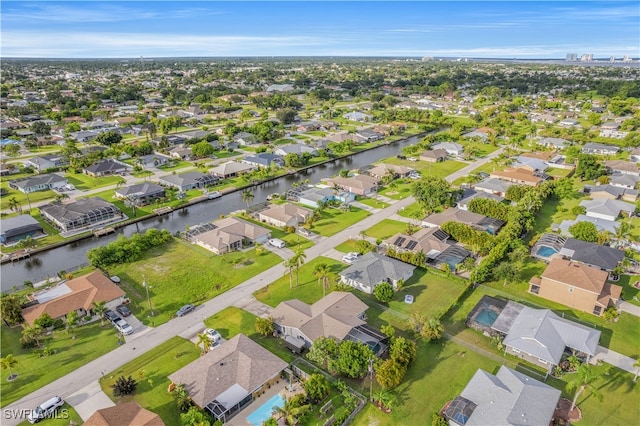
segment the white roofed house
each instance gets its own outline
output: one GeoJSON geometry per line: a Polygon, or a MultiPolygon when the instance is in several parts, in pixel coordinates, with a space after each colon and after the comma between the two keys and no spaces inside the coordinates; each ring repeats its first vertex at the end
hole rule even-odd
{"type": "Polygon", "coordinates": [[[195,171],[193,172],[188,172],[176,175],[168,175],[160,178],[160,183],[177,189],[181,191],[185,191],[198,188],[202,189],[215,184],[220,180],[217,177],[212,175],[195,171]]]}
{"type": "Polygon", "coordinates": [[[279,155],[284,157],[288,154],[292,153],[300,155],[304,153],[308,153],[313,156],[317,156],[318,154],[317,149],[311,146],[302,144],[292,144],[286,145],[281,146],[274,150],[274,154],[279,155]]]}
{"type": "Polygon", "coordinates": [[[46,174],[29,177],[9,181],[9,187],[20,191],[26,194],[27,193],[49,190],[56,190],[65,186],[68,182],[66,178],[55,173],[46,174]]]}
{"type": "Polygon", "coordinates": [[[39,172],[49,169],[53,169],[58,168],[65,167],[69,165],[69,160],[66,156],[59,154],[46,154],[48,155],[34,156],[24,162],[25,166],[31,166],[39,172]]]}
{"type": "Polygon", "coordinates": [[[136,184],[116,189],[114,196],[119,199],[124,200],[132,200],[139,206],[145,205],[161,199],[165,198],[165,188],[157,184],[149,182],[143,182],[145,183],[136,184]]]}
{"type": "Polygon", "coordinates": [[[377,253],[369,252],[360,258],[347,268],[340,273],[341,281],[345,284],[367,293],[371,294],[376,286],[386,281],[396,287],[399,281],[405,281],[412,277],[415,267],[403,262],[377,253]]]}
{"type": "Polygon", "coordinates": [[[599,198],[601,199],[589,200],[582,200],[579,205],[585,207],[587,216],[614,221],[620,216],[621,212],[624,212],[628,215],[632,214],[635,210],[635,205],[615,199],[599,198]]]}
{"type": "Polygon", "coordinates": [[[450,155],[456,157],[461,157],[464,152],[464,147],[460,144],[453,142],[443,142],[432,145],[431,148],[433,150],[442,149],[446,151],[450,155]]]}
{"type": "Polygon", "coordinates": [[[250,172],[256,169],[256,166],[244,163],[233,161],[229,161],[218,165],[210,169],[209,173],[221,179],[225,179],[235,177],[240,175],[246,173],[250,172]]]}

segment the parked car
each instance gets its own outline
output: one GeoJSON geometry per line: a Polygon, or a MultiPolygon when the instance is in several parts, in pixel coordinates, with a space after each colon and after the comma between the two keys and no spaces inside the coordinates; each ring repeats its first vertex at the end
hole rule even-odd
{"type": "Polygon", "coordinates": [[[179,317],[183,316],[190,312],[192,312],[195,308],[196,307],[192,304],[187,304],[182,307],[177,311],[176,315],[179,317]]]}
{"type": "Polygon", "coordinates": [[[397,158],[403,160],[407,159],[407,157],[403,155],[397,155],[397,158]]]}
{"type": "Polygon", "coordinates": [[[218,345],[222,337],[218,331],[214,329],[208,328],[204,330],[204,332],[209,338],[211,342],[210,346],[211,348],[218,345]]]}
{"type": "Polygon", "coordinates": [[[117,312],[124,317],[127,317],[131,315],[131,311],[130,310],[126,305],[119,305],[116,309],[117,312]]]}
{"type": "Polygon", "coordinates": [[[39,422],[39,421],[51,416],[56,412],[56,410],[64,405],[64,400],[60,396],[56,396],[52,398],[39,405],[28,414],[27,419],[32,424],[39,422]]]}
{"type": "Polygon", "coordinates": [[[114,324],[118,319],[122,319],[121,318],[116,312],[109,310],[108,310],[104,312],[104,317],[114,324]]]}
{"type": "Polygon", "coordinates": [[[286,245],[285,241],[275,238],[273,239],[271,239],[267,242],[272,246],[278,248],[284,248],[286,245]]]}
{"type": "Polygon", "coordinates": [[[133,333],[133,329],[130,324],[120,317],[119,319],[114,322],[114,325],[118,330],[120,332],[124,335],[128,335],[133,333]]]}
{"type": "Polygon", "coordinates": [[[118,284],[121,283],[121,280],[119,276],[115,275],[114,276],[110,276],[110,280],[114,283],[118,284]]]}
{"type": "Polygon", "coordinates": [[[357,260],[360,256],[360,254],[356,252],[351,252],[346,254],[345,254],[342,259],[345,263],[351,264],[357,260]]]}
{"type": "Polygon", "coordinates": [[[207,193],[207,198],[209,199],[213,199],[218,198],[222,196],[222,193],[219,191],[215,191],[207,193]]]}

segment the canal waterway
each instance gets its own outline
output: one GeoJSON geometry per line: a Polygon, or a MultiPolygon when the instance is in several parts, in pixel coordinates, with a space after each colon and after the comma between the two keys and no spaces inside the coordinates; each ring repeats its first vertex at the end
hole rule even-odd
{"type": "MultiPolygon", "coordinates": [[[[4,264],[0,268],[0,287],[3,292],[9,292],[15,287],[20,288],[25,281],[38,282],[57,275],[61,271],[71,271],[87,263],[86,252],[92,248],[105,245],[121,235],[129,236],[137,232],[144,232],[151,228],[166,229],[173,233],[183,231],[189,226],[213,221],[221,216],[246,207],[240,191],[226,194],[219,198],[198,203],[163,216],[154,217],[119,228],[116,233],[99,238],[89,238],[39,253],[25,259],[4,264]]],[[[382,159],[395,156],[401,153],[402,148],[416,143],[425,135],[418,135],[355,154],[349,157],[334,160],[292,175],[287,175],[252,187],[254,197],[252,204],[266,201],[267,196],[273,193],[282,193],[291,188],[293,183],[308,179],[312,183],[316,183],[325,178],[334,176],[344,169],[355,169],[364,167],[382,159]]]]}

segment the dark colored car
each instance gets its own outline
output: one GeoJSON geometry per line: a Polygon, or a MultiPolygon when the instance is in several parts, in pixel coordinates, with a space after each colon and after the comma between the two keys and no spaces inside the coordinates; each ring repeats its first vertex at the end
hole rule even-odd
{"type": "Polygon", "coordinates": [[[126,305],[119,305],[116,309],[117,312],[124,317],[127,317],[131,315],[131,311],[130,310],[126,305]]]}
{"type": "Polygon", "coordinates": [[[192,311],[195,309],[195,306],[191,304],[187,304],[182,307],[177,311],[176,315],[179,317],[183,316],[192,311]]]}
{"type": "Polygon", "coordinates": [[[108,310],[104,312],[104,317],[113,323],[117,320],[122,318],[115,312],[110,310],[108,310]]]}

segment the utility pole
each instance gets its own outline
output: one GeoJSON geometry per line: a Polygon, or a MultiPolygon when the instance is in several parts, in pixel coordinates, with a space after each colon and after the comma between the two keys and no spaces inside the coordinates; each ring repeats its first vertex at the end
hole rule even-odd
{"type": "Polygon", "coordinates": [[[145,287],[148,301],[150,312],[150,316],[151,316],[155,315],[153,313],[152,306],[149,293],[149,287],[147,284],[146,280],[146,276],[143,275],[143,286],[145,287]]]}

